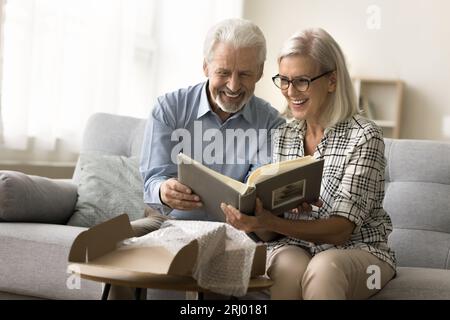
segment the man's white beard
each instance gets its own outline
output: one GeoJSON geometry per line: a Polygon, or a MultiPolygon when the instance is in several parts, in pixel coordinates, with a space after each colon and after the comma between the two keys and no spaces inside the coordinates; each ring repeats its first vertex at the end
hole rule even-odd
{"type": "Polygon", "coordinates": [[[218,96],[217,94],[215,101],[216,103],[222,111],[229,113],[235,113],[241,110],[250,99],[251,96],[247,97],[243,97],[245,98],[238,104],[232,104],[223,102],[220,98],[220,93],[218,96]]]}

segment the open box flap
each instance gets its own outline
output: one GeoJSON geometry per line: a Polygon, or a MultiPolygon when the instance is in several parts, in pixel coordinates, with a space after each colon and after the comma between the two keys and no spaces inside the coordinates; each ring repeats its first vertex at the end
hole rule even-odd
{"type": "MultiPolygon", "coordinates": [[[[191,275],[196,259],[198,251],[198,243],[194,240],[184,246],[177,253],[172,253],[163,247],[159,246],[146,247],[120,246],[120,243],[124,240],[134,236],[128,216],[129,215],[123,214],[80,233],[73,243],[69,255],[69,263],[84,263],[94,266],[122,269],[127,271],[145,273],[183,275],[191,275]]],[[[97,272],[101,272],[101,268],[96,268],[97,272]]]]}
{"type": "MultiPolygon", "coordinates": [[[[162,246],[141,247],[129,246],[120,246],[121,242],[134,236],[133,230],[130,223],[128,215],[123,214],[80,233],[73,243],[69,255],[69,263],[76,264],[80,266],[89,266],[90,273],[94,272],[91,276],[102,277],[107,270],[111,268],[138,275],[146,274],[158,274],[191,276],[197,259],[199,247],[196,240],[190,242],[175,253],[171,252],[162,246]]],[[[266,247],[262,244],[257,244],[252,266],[251,276],[263,275],[265,273],[266,247]]],[[[73,267],[68,270],[75,270],[73,267]]]]}

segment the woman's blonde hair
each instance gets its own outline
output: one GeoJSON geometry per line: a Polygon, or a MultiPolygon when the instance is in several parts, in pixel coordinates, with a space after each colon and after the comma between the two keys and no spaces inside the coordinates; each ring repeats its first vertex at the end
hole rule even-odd
{"type": "MultiPolygon", "coordinates": [[[[322,115],[322,122],[325,127],[330,127],[342,121],[349,119],[358,112],[358,106],[355,91],[348,71],[343,53],[340,47],[328,32],[319,28],[305,30],[295,34],[286,41],[279,54],[278,59],[278,65],[284,57],[299,55],[312,58],[317,63],[320,68],[319,72],[322,73],[332,70],[336,70],[336,90],[331,95],[330,103],[322,115]]],[[[292,116],[287,109],[284,114],[288,116],[292,116]]]]}

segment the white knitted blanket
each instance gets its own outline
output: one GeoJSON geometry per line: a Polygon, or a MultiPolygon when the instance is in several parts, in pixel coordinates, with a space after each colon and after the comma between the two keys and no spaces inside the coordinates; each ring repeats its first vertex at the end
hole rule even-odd
{"type": "Polygon", "coordinates": [[[123,244],[130,245],[163,246],[168,250],[175,254],[183,247],[194,240],[198,240],[199,250],[193,273],[193,277],[197,280],[199,286],[214,292],[226,295],[239,296],[245,295],[247,291],[256,245],[244,232],[240,231],[225,223],[198,221],[167,220],[162,225],[160,229],[138,238],[131,238],[123,244]]]}

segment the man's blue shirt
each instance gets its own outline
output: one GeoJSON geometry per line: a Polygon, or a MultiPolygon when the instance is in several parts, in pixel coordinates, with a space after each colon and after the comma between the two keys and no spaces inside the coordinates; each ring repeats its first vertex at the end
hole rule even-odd
{"type": "Polygon", "coordinates": [[[173,210],[162,204],[159,195],[160,185],[167,179],[177,177],[176,154],[182,152],[212,169],[239,181],[244,182],[249,172],[255,167],[270,162],[271,156],[271,131],[286,121],[279,116],[278,111],[265,101],[252,95],[249,101],[240,111],[223,121],[211,109],[207,96],[207,81],[194,86],[172,92],[158,98],[147,122],[142,150],[140,169],[144,182],[144,202],[163,213],[180,219],[199,220],[213,220],[202,209],[187,211],[173,210]]]}

